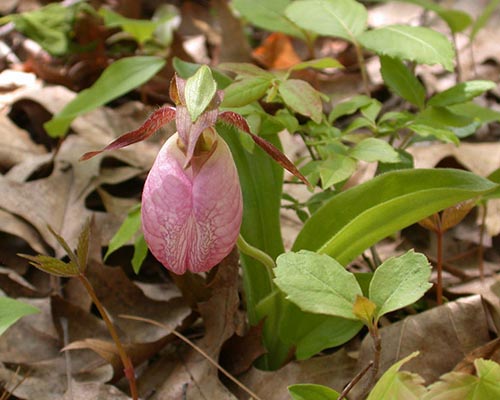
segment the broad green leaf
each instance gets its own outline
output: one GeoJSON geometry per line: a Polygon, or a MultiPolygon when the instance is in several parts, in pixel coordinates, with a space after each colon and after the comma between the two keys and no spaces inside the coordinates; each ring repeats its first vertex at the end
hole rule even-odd
{"type": "Polygon", "coordinates": [[[275,0],[271,1],[267,0],[233,0],[232,5],[238,12],[252,24],[256,26],[273,32],[275,31],[282,32],[287,34],[304,40],[307,39],[303,31],[285,16],[285,9],[293,1],[289,0],[275,0]]]}
{"type": "Polygon", "coordinates": [[[358,320],[351,320],[343,318],[303,312],[294,304],[283,299],[283,301],[286,305],[282,310],[282,314],[278,330],[279,337],[286,343],[295,348],[295,357],[300,360],[309,358],[328,348],[337,347],[347,342],[351,339],[360,331],[363,326],[362,322],[358,320]]]}
{"type": "Polygon", "coordinates": [[[416,253],[411,250],[402,256],[390,258],[381,264],[376,270],[370,283],[369,292],[369,299],[376,304],[377,308],[375,318],[377,320],[383,315],[406,306],[412,304],[422,297],[428,289],[433,285],[429,283],[431,272],[431,267],[426,257],[422,254],[416,253]]]}
{"type": "Polygon", "coordinates": [[[442,34],[428,28],[403,25],[392,25],[372,30],[366,31],[357,38],[364,47],[380,55],[385,55],[404,60],[414,61],[420,64],[440,64],[449,71],[453,71],[454,50],[449,40],[442,34]]]}
{"type": "Polygon", "coordinates": [[[342,64],[337,60],[333,58],[329,57],[324,57],[326,58],[315,59],[302,62],[294,65],[289,69],[292,71],[302,70],[308,68],[320,69],[335,68],[344,68],[342,64]]]}
{"type": "Polygon", "coordinates": [[[0,299],[0,336],[12,325],[17,322],[21,317],[41,312],[38,308],[14,299],[8,297],[2,296],[0,299]]]}
{"type": "Polygon", "coordinates": [[[423,400],[477,400],[496,399],[500,398],[500,365],[492,360],[476,359],[474,363],[477,372],[477,376],[459,372],[452,372],[441,376],[440,380],[429,387],[429,391],[423,398],[423,400]]]}
{"type": "Polygon", "coordinates": [[[212,100],[217,90],[217,86],[209,67],[203,64],[196,72],[194,75],[187,79],[185,86],[185,93],[186,106],[189,112],[192,122],[195,122],[198,118],[206,109],[212,100]]]}
{"type": "Polygon", "coordinates": [[[345,265],[367,248],[385,237],[434,213],[465,200],[479,196],[495,189],[497,185],[486,179],[465,171],[449,169],[415,169],[389,172],[341,193],[329,200],[314,214],[308,219],[293,245],[292,251],[303,249],[318,251],[332,256],[340,263],[345,265]]]}
{"type": "Polygon", "coordinates": [[[408,356],[393,365],[384,373],[370,393],[366,400],[420,400],[426,392],[424,381],[419,375],[404,371],[399,371],[402,365],[417,356],[419,352],[414,352],[408,356]]]}
{"type": "Polygon", "coordinates": [[[143,263],[147,255],[148,247],[143,235],[142,234],[137,237],[134,243],[134,250],[133,257],[131,261],[132,266],[135,273],[138,274],[143,263]]]}
{"type": "Polygon", "coordinates": [[[408,125],[408,129],[414,132],[418,135],[422,137],[432,137],[446,143],[452,143],[459,146],[460,141],[453,131],[449,130],[451,129],[440,128],[433,125],[423,123],[419,124],[416,123],[408,125]]]}
{"type": "Polygon", "coordinates": [[[296,384],[287,387],[293,400],[337,400],[340,394],[336,391],[325,386],[316,384],[296,384]]]}
{"type": "Polygon", "coordinates": [[[286,253],[279,256],[276,261],[275,276],[275,283],[286,295],[288,299],[305,311],[351,319],[358,319],[353,313],[353,305],[357,295],[363,294],[353,274],[349,272],[334,259],[326,255],[303,250],[297,253],[286,253]]]}
{"type": "Polygon", "coordinates": [[[241,107],[246,105],[263,97],[271,85],[271,79],[264,77],[257,77],[253,78],[247,78],[233,83],[226,88],[224,92],[224,98],[221,107],[241,107]]]}
{"type": "Polygon", "coordinates": [[[408,3],[412,3],[420,6],[428,10],[435,12],[439,17],[445,21],[450,28],[453,33],[461,32],[471,25],[472,19],[470,15],[460,10],[449,9],[441,6],[434,1],[430,0],[399,0],[408,3]]]}
{"type": "Polygon", "coordinates": [[[108,67],[91,87],[82,91],[56,115],[43,125],[51,137],[59,137],[65,135],[72,121],[77,117],[107,103],[112,100],[140,86],[154,76],[165,64],[165,60],[161,57],[145,56],[135,56],[121,59],[115,62],[108,67]]]}
{"type": "Polygon", "coordinates": [[[404,64],[401,60],[395,58],[384,56],[380,56],[381,68],[381,73],[385,83],[396,94],[419,108],[423,108],[425,101],[426,92],[424,87],[410,70],[404,64]]]}
{"type": "Polygon", "coordinates": [[[127,216],[118,230],[111,239],[106,253],[104,257],[105,261],[113,252],[127,244],[137,233],[141,227],[141,210],[140,203],[129,211],[127,216]]]}
{"type": "MultiPolygon", "coordinates": [[[[177,57],[174,57],[172,62],[176,72],[182,79],[187,79],[196,73],[201,66],[201,64],[192,63],[188,62],[182,60],[177,57]]],[[[217,70],[212,70],[213,77],[217,84],[218,89],[220,90],[224,89],[234,81],[231,78],[217,70]]]]}
{"type": "Polygon", "coordinates": [[[279,85],[279,93],[282,97],[285,104],[298,113],[311,118],[315,123],[320,123],[323,115],[322,110],[321,94],[307,82],[302,80],[294,79],[290,79],[283,82],[279,85]]]}
{"type": "Polygon", "coordinates": [[[299,0],[292,3],[285,11],[286,15],[299,26],[303,28],[324,36],[330,36],[342,38],[351,42],[356,42],[356,38],[366,29],[367,19],[367,12],[364,6],[356,1],[352,0],[299,0]]]}
{"type": "Polygon", "coordinates": [[[384,140],[375,138],[368,138],[363,140],[353,147],[349,154],[352,157],[362,161],[371,162],[381,161],[387,163],[396,163],[401,161],[398,152],[384,140]]]}
{"type": "Polygon", "coordinates": [[[364,95],[358,95],[350,99],[341,103],[337,104],[330,113],[328,117],[328,122],[332,123],[337,119],[342,116],[353,114],[361,108],[368,105],[374,100],[369,97],[364,95]]]}
{"type": "Polygon", "coordinates": [[[500,112],[494,110],[487,107],[484,107],[472,102],[467,102],[462,104],[458,104],[451,106],[447,107],[448,110],[455,114],[475,119],[484,124],[496,121],[500,121],[500,112]]]}
{"type": "Polygon", "coordinates": [[[142,44],[148,40],[152,39],[154,33],[159,23],[148,20],[135,19],[127,18],[104,7],[99,10],[99,14],[103,17],[105,25],[109,27],[120,27],[125,32],[132,36],[138,43],[142,44]]]}
{"type": "Polygon", "coordinates": [[[337,183],[341,182],[349,178],[356,170],[357,162],[353,159],[340,154],[335,154],[330,158],[322,162],[318,165],[323,189],[326,189],[337,183]]]}
{"type": "Polygon", "coordinates": [[[399,149],[395,151],[397,151],[401,161],[397,163],[378,163],[377,167],[377,171],[376,175],[378,175],[392,171],[406,169],[410,169],[414,168],[414,163],[413,156],[405,150],[399,149]]]}
{"type": "Polygon", "coordinates": [[[490,18],[493,13],[497,8],[500,3],[500,0],[490,0],[490,1],[481,14],[473,23],[470,35],[470,41],[473,42],[475,38],[478,33],[486,24],[490,18]]]}
{"type": "MultiPolygon", "coordinates": [[[[252,155],[243,148],[234,128],[225,124],[217,124],[217,131],[224,139],[230,148],[237,167],[243,195],[243,221],[241,229],[241,233],[250,244],[262,250],[274,259],[284,251],[281,233],[280,217],[282,186],[284,172],[282,168],[267,155],[263,150],[256,146],[252,155]]],[[[240,255],[243,267],[244,290],[249,321],[254,325],[260,322],[255,309],[258,303],[272,293],[275,289],[272,279],[265,267],[257,261],[244,255],[240,255]]],[[[262,367],[267,369],[281,366],[289,351],[289,346],[285,346],[273,331],[273,324],[277,324],[279,314],[275,312],[266,317],[266,322],[264,328],[264,343],[269,353],[265,356],[262,367]]],[[[280,149],[281,145],[277,134],[264,137],[280,149]]],[[[278,301],[276,308],[280,306],[278,301]]]]}
{"type": "Polygon", "coordinates": [[[375,99],[372,99],[372,101],[366,105],[360,108],[360,111],[363,116],[368,119],[371,123],[375,125],[375,122],[379,114],[382,107],[382,103],[375,99]]]}
{"type": "Polygon", "coordinates": [[[497,84],[491,81],[479,80],[473,81],[463,82],[435,95],[428,101],[428,105],[442,107],[453,105],[466,102],[480,95],[486,91],[495,88],[497,84]]]}

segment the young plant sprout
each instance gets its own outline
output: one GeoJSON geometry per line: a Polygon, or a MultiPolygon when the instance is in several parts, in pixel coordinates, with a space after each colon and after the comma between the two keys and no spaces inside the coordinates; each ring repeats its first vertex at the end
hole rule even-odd
{"type": "Polygon", "coordinates": [[[170,95],[177,107],[165,106],[154,112],[141,127],[123,135],[99,151],[86,153],[81,159],[86,160],[104,151],[118,149],[147,138],[162,126],[175,119],[177,131],[162,147],[146,180],[142,196],[142,227],[145,239],[153,255],[168,269],[177,274],[184,274],[187,270],[196,273],[210,270],[229,254],[238,239],[242,218],[243,200],[236,167],[228,146],[218,134],[215,125],[217,121],[229,123],[249,134],[253,140],[285,168],[307,184],[306,180],[293,164],[275,147],[261,138],[251,133],[245,119],[233,112],[219,112],[218,107],[223,99],[223,93],[217,89],[209,68],[203,65],[188,81],[175,76],[171,84],[170,95]]]}

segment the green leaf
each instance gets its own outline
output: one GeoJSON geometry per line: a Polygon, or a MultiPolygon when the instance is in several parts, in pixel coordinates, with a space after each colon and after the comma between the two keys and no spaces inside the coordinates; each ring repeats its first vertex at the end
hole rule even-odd
{"type": "Polygon", "coordinates": [[[481,14],[475,21],[472,26],[470,37],[470,42],[474,41],[477,34],[486,24],[491,17],[493,13],[497,8],[500,3],[500,0],[491,0],[488,4],[483,10],[481,14]]]}
{"type": "Polygon", "coordinates": [[[341,317],[349,319],[358,319],[353,313],[353,306],[357,295],[361,295],[362,293],[356,278],[334,259],[326,255],[303,250],[297,253],[286,253],[279,256],[276,261],[275,276],[275,283],[287,296],[287,298],[300,307],[302,310],[315,313],[341,317]]]}
{"type": "Polygon", "coordinates": [[[363,95],[358,95],[350,99],[341,103],[337,104],[330,113],[328,117],[328,122],[332,123],[337,119],[342,116],[353,114],[361,108],[366,106],[370,104],[374,100],[367,96],[363,95]]]}
{"type": "Polygon", "coordinates": [[[303,28],[324,36],[330,36],[342,38],[351,42],[356,42],[356,38],[366,29],[367,19],[367,11],[363,5],[353,0],[299,0],[294,2],[286,9],[285,14],[299,26],[303,28]]]}
{"type": "Polygon", "coordinates": [[[138,237],[134,243],[134,250],[133,257],[131,261],[132,266],[135,273],[138,274],[143,263],[147,255],[148,247],[143,235],[141,233],[138,237]]]}
{"type": "Polygon", "coordinates": [[[118,230],[111,239],[106,253],[103,260],[105,260],[115,251],[127,244],[137,233],[141,227],[141,208],[139,203],[129,211],[127,216],[118,230]]]}
{"type": "Polygon", "coordinates": [[[320,69],[335,68],[344,68],[342,64],[337,60],[333,58],[329,57],[324,58],[316,59],[306,61],[296,64],[290,68],[290,71],[295,71],[302,70],[308,68],[320,69]]]}
{"type": "Polygon", "coordinates": [[[362,322],[358,320],[351,320],[343,318],[303,312],[293,303],[286,301],[286,307],[283,308],[280,322],[278,332],[279,337],[286,343],[295,348],[295,357],[300,360],[309,358],[328,348],[337,347],[347,342],[351,339],[360,331],[363,326],[362,322]]]}
{"type": "Polygon", "coordinates": [[[408,356],[393,365],[384,373],[370,393],[366,400],[399,400],[403,399],[408,400],[420,400],[426,392],[424,381],[419,375],[404,371],[399,371],[402,365],[417,356],[419,352],[414,352],[408,356]]]}
{"type": "Polygon", "coordinates": [[[476,359],[474,363],[477,373],[477,377],[469,374],[458,372],[454,372],[448,373],[440,377],[440,381],[433,384],[429,387],[429,391],[423,398],[423,400],[454,400],[458,399],[463,400],[476,400],[495,399],[500,398],[500,365],[492,360],[476,359]]]}
{"type": "Polygon", "coordinates": [[[35,41],[48,52],[53,55],[62,55],[68,53],[69,39],[69,35],[73,27],[75,12],[78,6],[67,7],[59,3],[51,3],[37,10],[8,16],[8,18],[14,22],[16,29],[35,41]]]}
{"type": "Polygon", "coordinates": [[[31,265],[49,274],[61,277],[74,277],[79,275],[80,271],[77,265],[72,261],[67,263],[53,257],[42,255],[33,256],[24,254],[18,254],[19,256],[29,260],[31,265]]]}
{"type": "Polygon", "coordinates": [[[138,43],[142,44],[148,40],[152,39],[154,33],[159,23],[148,20],[134,19],[127,18],[106,8],[101,8],[98,13],[103,17],[105,25],[109,27],[120,27],[125,32],[132,36],[138,43]]]}
{"type": "Polygon", "coordinates": [[[403,25],[391,25],[385,27],[365,32],[358,37],[361,44],[366,48],[380,55],[385,55],[404,60],[414,61],[420,64],[441,64],[447,71],[453,71],[454,50],[449,40],[442,34],[428,28],[403,25]]]}
{"type": "Polygon", "coordinates": [[[491,109],[487,107],[484,107],[472,102],[467,102],[462,104],[458,104],[451,106],[447,107],[448,110],[457,115],[475,119],[484,124],[497,121],[500,121],[500,112],[491,109]]]}
{"type": "Polygon", "coordinates": [[[380,56],[381,68],[381,73],[385,83],[396,94],[419,108],[423,108],[425,101],[426,92],[424,87],[410,70],[404,64],[401,60],[395,58],[384,56],[380,56]]]}
{"type": "Polygon", "coordinates": [[[336,391],[325,386],[316,384],[296,384],[287,387],[293,400],[337,400],[340,394],[336,391]]]}
{"type": "Polygon", "coordinates": [[[65,135],[71,123],[75,118],[100,106],[140,86],[151,78],[166,64],[164,58],[149,56],[135,56],[121,59],[115,62],[108,67],[91,87],[82,91],[56,115],[43,125],[51,137],[59,137],[65,135]]]}
{"type": "Polygon", "coordinates": [[[226,88],[223,101],[221,105],[223,107],[241,107],[246,105],[263,97],[271,85],[271,79],[264,77],[255,77],[253,78],[247,78],[233,83],[226,88]]]}
{"type": "Polygon", "coordinates": [[[243,78],[258,77],[271,79],[275,78],[273,74],[253,64],[247,63],[232,63],[226,62],[228,63],[222,63],[218,65],[218,68],[235,73],[238,78],[243,78]]]}
{"type": "MultiPolygon", "coordinates": [[[[267,253],[274,259],[284,251],[281,233],[280,217],[282,186],[284,172],[282,167],[272,160],[260,147],[256,146],[252,154],[244,150],[234,127],[224,124],[217,124],[217,131],[223,138],[230,148],[237,167],[243,195],[243,222],[241,228],[241,234],[252,245],[267,253]]],[[[258,324],[259,320],[255,307],[258,303],[272,293],[276,289],[267,270],[261,263],[245,255],[240,255],[243,267],[244,290],[249,321],[253,325],[258,324]]],[[[277,368],[282,365],[289,351],[289,346],[282,343],[273,330],[273,324],[277,324],[279,314],[275,311],[267,316],[264,328],[264,343],[269,353],[264,357],[262,368],[277,368]]],[[[277,134],[264,137],[277,147],[282,148],[277,134]]],[[[275,306],[280,308],[280,303],[275,306]]]]}
{"type": "Polygon", "coordinates": [[[424,254],[416,253],[411,250],[402,256],[390,258],[384,262],[376,269],[370,284],[369,291],[369,299],[375,303],[377,307],[375,318],[376,322],[383,315],[411,304],[419,300],[432,285],[429,281],[431,273],[431,267],[424,254]]]}
{"type": "Polygon", "coordinates": [[[194,123],[198,118],[206,109],[212,100],[217,90],[217,86],[215,81],[212,76],[210,68],[206,65],[202,65],[193,76],[192,76],[186,81],[184,94],[185,94],[186,105],[192,121],[194,123]]]}
{"type": "Polygon", "coordinates": [[[379,161],[387,163],[396,163],[401,161],[398,152],[391,147],[387,142],[381,139],[373,138],[367,138],[358,143],[349,153],[350,156],[359,160],[370,162],[374,162],[379,161]]]}
{"type": "Polygon", "coordinates": [[[466,102],[482,94],[486,91],[495,88],[497,84],[491,81],[479,80],[463,82],[435,95],[428,101],[428,105],[443,107],[466,102]]]}
{"type": "MultiPolygon", "coordinates": [[[[180,77],[187,80],[190,77],[196,73],[201,66],[201,64],[192,63],[188,62],[182,60],[177,57],[174,57],[172,62],[175,70],[180,77]]],[[[217,84],[218,89],[221,90],[225,88],[230,85],[233,81],[230,77],[216,70],[212,70],[213,77],[217,84]]]]}
{"type": "Polygon", "coordinates": [[[321,94],[316,90],[306,81],[295,79],[290,79],[283,82],[279,85],[279,92],[282,97],[285,104],[298,113],[311,118],[315,123],[320,123],[323,115],[322,110],[321,94]]]}
{"type": "Polygon", "coordinates": [[[303,249],[318,251],[332,256],[340,263],[345,265],[367,248],[385,237],[434,213],[465,200],[485,194],[497,187],[494,183],[468,172],[449,169],[418,169],[388,172],[337,195],[328,201],[314,214],[308,219],[293,245],[292,251],[303,249]]]}
{"type": "Polygon", "coordinates": [[[427,137],[431,136],[443,142],[448,143],[452,143],[459,146],[460,141],[453,131],[449,129],[441,128],[431,125],[423,123],[419,124],[416,123],[408,125],[408,129],[414,132],[418,135],[422,137],[427,137]]]}
{"type": "Polygon", "coordinates": [[[305,40],[307,39],[303,31],[299,29],[296,25],[285,16],[285,8],[293,1],[289,0],[275,0],[271,1],[265,0],[233,0],[232,5],[241,15],[254,25],[272,32],[276,31],[285,33],[292,36],[305,40]]]}
{"type": "Polygon", "coordinates": [[[4,296],[0,296],[0,336],[12,325],[17,322],[21,317],[41,312],[38,308],[14,299],[4,296]]]}
{"type": "Polygon", "coordinates": [[[349,178],[356,170],[357,162],[351,158],[340,154],[335,154],[335,155],[319,164],[319,172],[322,183],[322,188],[325,189],[330,187],[335,184],[343,181],[349,178]]]}

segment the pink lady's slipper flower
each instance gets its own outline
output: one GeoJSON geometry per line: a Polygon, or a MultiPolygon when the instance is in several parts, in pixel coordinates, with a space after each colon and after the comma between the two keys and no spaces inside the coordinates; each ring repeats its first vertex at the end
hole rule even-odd
{"type": "Polygon", "coordinates": [[[178,275],[189,271],[197,273],[211,269],[230,253],[237,241],[242,220],[243,201],[236,167],[228,146],[218,134],[214,127],[217,120],[225,121],[250,134],[257,143],[282,165],[301,179],[306,180],[290,161],[274,146],[251,133],[245,120],[238,114],[231,112],[219,113],[218,107],[222,99],[222,92],[216,91],[214,82],[208,67],[201,67],[195,75],[187,81],[175,76],[169,93],[178,107],[164,106],[153,113],[140,128],[123,135],[101,150],[84,154],[82,160],[88,159],[104,151],[121,148],[147,138],[162,126],[175,119],[178,132],[169,138],[160,151],[147,177],[142,196],[142,228],[146,242],[153,255],[168,269],[178,275]]]}

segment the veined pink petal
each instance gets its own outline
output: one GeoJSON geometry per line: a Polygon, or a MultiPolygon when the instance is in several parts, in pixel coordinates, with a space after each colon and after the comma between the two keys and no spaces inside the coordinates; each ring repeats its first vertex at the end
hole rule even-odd
{"type": "Polygon", "coordinates": [[[218,137],[213,152],[195,175],[191,166],[184,169],[186,157],[177,145],[179,137],[176,133],[165,144],[159,153],[146,181],[142,198],[142,223],[145,239],[153,255],[168,269],[177,274],[183,274],[188,270],[196,273],[209,270],[221,261],[233,248],[237,240],[242,218],[242,198],[237,171],[228,146],[222,139],[218,137]]]}

